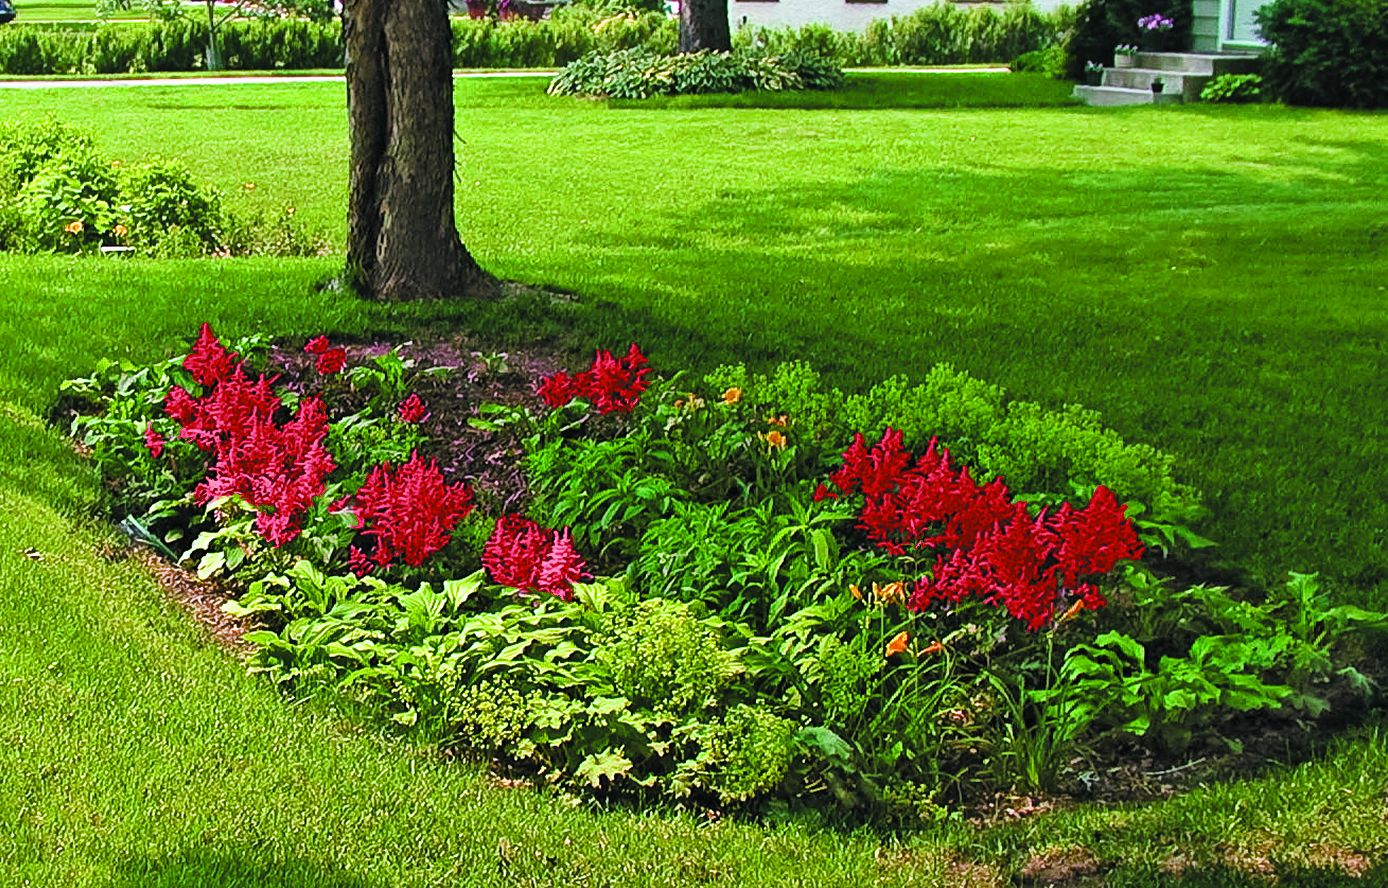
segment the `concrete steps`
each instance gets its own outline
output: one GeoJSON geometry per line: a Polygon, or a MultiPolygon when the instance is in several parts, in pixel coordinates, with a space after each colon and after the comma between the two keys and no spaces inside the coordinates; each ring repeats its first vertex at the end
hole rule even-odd
{"type": "Polygon", "coordinates": [[[1154,98],[1150,89],[1135,89],[1111,86],[1092,86],[1082,84],[1075,86],[1072,96],[1082,100],[1085,104],[1095,106],[1113,106],[1153,104],[1154,98]]]}
{"type": "Polygon", "coordinates": [[[1149,104],[1169,104],[1198,101],[1204,86],[1216,76],[1229,73],[1245,73],[1257,70],[1259,56],[1247,53],[1155,53],[1143,52],[1136,55],[1131,66],[1105,68],[1100,86],[1077,85],[1072,95],[1089,105],[1106,106],[1149,104]],[[1150,87],[1157,78],[1162,82],[1162,96],[1155,99],[1150,87]]]}
{"type": "Polygon", "coordinates": [[[1140,52],[1134,57],[1134,68],[1200,75],[1211,77],[1222,74],[1249,73],[1257,70],[1259,55],[1251,53],[1170,53],[1140,52]]]}

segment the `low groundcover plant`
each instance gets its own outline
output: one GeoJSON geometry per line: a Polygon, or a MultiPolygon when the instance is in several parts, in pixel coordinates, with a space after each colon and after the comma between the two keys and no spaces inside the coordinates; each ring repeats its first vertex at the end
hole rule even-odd
{"type": "Polygon", "coordinates": [[[598,352],[587,369],[539,378],[512,403],[479,405],[470,422],[479,435],[512,435],[523,444],[523,490],[493,491],[430,436],[432,409],[418,386],[440,374],[392,351],[368,360],[322,335],[290,350],[271,373],[263,339],[225,344],[204,324],[187,355],[148,366],[112,365],[64,387],[79,406],[73,427],[106,477],[125,528],[227,586],[229,612],[256,620],[252,666],[298,694],[327,690],[429,741],[569,792],[676,800],[721,807],[830,807],[903,823],[934,819],[995,791],[1057,789],[1074,784],[1076,763],[1148,744],[1149,754],[1178,754],[1202,737],[1238,745],[1234,718],[1273,712],[1291,726],[1323,715],[1335,684],[1363,693],[1370,682],[1344,661],[1346,635],[1384,626],[1384,615],[1332,607],[1310,577],[1295,578],[1286,595],[1184,585],[1164,575],[1165,565],[1209,544],[1188,526],[1202,514],[1197,493],[1175,481],[1169,456],[1123,441],[1079,408],[1048,412],[944,367],[916,386],[898,377],[857,396],[826,388],[807,365],[789,363],[764,376],[725,366],[701,380],[659,377],[640,348],[598,352]]]}

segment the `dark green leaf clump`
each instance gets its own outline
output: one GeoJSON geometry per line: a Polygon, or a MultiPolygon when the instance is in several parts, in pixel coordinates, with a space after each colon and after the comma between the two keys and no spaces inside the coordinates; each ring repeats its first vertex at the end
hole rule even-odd
{"type": "Polygon", "coordinates": [[[1272,95],[1291,104],[1339,107],[1388,108],[1388,0],[1276,0],[1256,11],[1262,37],[1273,45],[1266,57],[1264,75],[1272,95]]]}

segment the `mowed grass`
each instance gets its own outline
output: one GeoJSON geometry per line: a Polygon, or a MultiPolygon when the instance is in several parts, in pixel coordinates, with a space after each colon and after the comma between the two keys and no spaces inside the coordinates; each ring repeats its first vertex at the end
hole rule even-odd
{"type": "MultiPolygon", "coordinates": [[[[1263,107],[1159,109],[924,107],[990,99],[1008,88],[1034,102],[1057,85],[1021,75],[896,75],[852,76],[866,109],[642,108],[546,97],[541,79],[459,81],[460,224],[475,255],[501,276],[573,290],[584,298],[565,323],[576,344],[641,339],[667,369],[806,358],[847,389],[945,360],[1031,400],[1092,406],[1125,436],[1175,452],[1184,477],[1205,490],[1213,515],[1201,530],[1221,542],[1220,555],[1264,583],[1277,583],[1288,569],[1321,571],[1348,596],[1388,601],[1388,474],[1380,469],[1388,444],[1387,255],[1381,201],[1388,178],[1388,116],[1263,107]]],[[[344,88],[336,84],[29,92],[13,108],[57,114],[99,130],[102,146],[126,163],[157,154],[180,156],[238,205],[295,206],[300,218],[343,239],[346,146],[344,88]]],[[[139,286],[102,291],[102,298],[139,301],[139,286]]]]}
{"type": "MultiPolygon", "coordinates": [[[[898,841],[804,823],[752,824],[666,812],[596,811],[539,793],[496,788],[477,767],[441,761],[309,702],[291,706],[178,615],[100,521],[98,481],[43,419],[59,381],[106,357],[151,358],[175,350],[203,319],[227,333],[426,336],[465,328],[504,344],[540,334],[580,348],[639,340],[662,368],[806,357],[850,389],[944,359],[1032,399],[1093,405],[1127,436],[1173,450],[1215,508],[1207,527],[1232,558],[1270,576],[1288,567],[1329,571],[1343,595],[1370,596],[1382,581],[1385,255],[1379,199],[1387,174],[1388,117],[1258,108],[1161,110],[643,109],[547,99],[535,80],[460,82],[460,219],[471,249],[498,275],[575,291],[577,302],[377,306],[313,290],[339,260],[151,262],[0,256],[0,885],[945,884],[1015,875],[1033,851],[1087,847],[1115,885],[1250,886],[1271,871],[1287,886],[1388,882],[1388,738],[1376,724],[1346,734],[1318,761],[1205,788],[1162,804],[1075,808],[985,830],[957,824],[898,841]]],[[[346,139],[342,87],[328,84],[25,93],[23,105],[96,128],[103,147],[127,163],[158,154],[181,156],[237,204],[296,205],[300,217],[342,236],[346,139]]]]}

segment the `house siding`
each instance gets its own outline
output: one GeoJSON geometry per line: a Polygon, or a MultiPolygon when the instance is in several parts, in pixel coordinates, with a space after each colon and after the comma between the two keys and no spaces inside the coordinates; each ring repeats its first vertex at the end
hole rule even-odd
{"type": "MultiPolygon", "coordinates": [[[[906,15],[921,7],[933,5],[938,0],[885,0],[885,2],[836,0],[729,0],[729,20],[733,29],[746,25],[753,26],[798,28],[808,24],[823,24],[840,31],[863,32],[872,20],[906,15]]],[[[1049,11],[1064,5],[1063,0],[1032,0],[1038,10],[1049,11]]]]}
{"type": "Polygon", "coordinates": [[[1220,42],[1220,0],[1193,0],[1192,51],[1218,51],[1220,42]]]}

